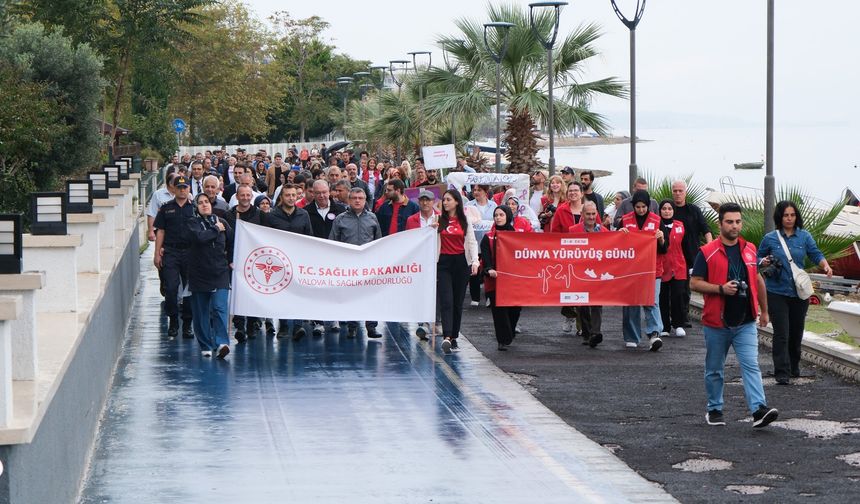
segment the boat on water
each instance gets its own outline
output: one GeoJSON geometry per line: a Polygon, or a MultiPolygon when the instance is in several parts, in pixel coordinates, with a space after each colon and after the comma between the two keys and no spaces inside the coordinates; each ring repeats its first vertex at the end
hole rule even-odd
{"type": "Polygon", "coordinates": [[[744,163],[735,163],[734,166],[735,169],[742,169],[746,170],[755,169],[760,169],[764,166],[764,162],[748,162],[744,163]]]}

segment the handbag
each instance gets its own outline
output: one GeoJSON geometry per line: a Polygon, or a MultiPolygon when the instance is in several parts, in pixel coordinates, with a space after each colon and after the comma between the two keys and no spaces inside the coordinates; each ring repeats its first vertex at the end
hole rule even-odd
{"type": "Polygon", "coordinates": [[[787,245],[780,232],[776,229],[775,233],[776,233],[789,262],[798,297],[803,300],[808,299],[813,294],[814,290],[810,276],[806,271],[798,267],[794,262],[787,245]]]}

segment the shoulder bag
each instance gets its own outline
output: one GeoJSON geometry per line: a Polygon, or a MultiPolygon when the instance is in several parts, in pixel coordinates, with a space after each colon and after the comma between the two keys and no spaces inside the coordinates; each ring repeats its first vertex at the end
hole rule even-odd
{"type": "Polygon", "coordinates": [[[775,230],[775,231],[789,262],[798,297],[803,300],[809,299],[814,291],[811,279],[808,273],[795,264],[791,255],[788,247],[779,230],[775,230]]]}

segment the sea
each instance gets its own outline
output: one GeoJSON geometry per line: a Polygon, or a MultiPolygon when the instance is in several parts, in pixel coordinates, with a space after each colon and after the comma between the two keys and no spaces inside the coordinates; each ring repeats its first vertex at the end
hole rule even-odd
{"type": "MultiPolygon", "coordinates": [[[[637,133],[637,163],[639,171],[657,179],[664,177],[683,178],[691,175],[694,182],[721,192],[732,192],[730,184],[736,187],[739,193],[750,194],[764,187],[765,168],[754,170],[736,170],[733,165],[737,163],[764,161],[766,134],[764,127],[730,128],[640,129],[637,133]]],[[[777,127],[774,131],[774,174],[777,188],[788,186],[800,187],[806,194],[824,202],[833,203],[841,200],[846,186],[860,192],[860,128],[827,126],[823,127],[777,127]]],[[[556,147],[555,152],[557,171],[566,166],[588,169],[608,170],[613,174],[596,179],[597,191],[603,194],[627,188],[630,156],[630,144],[618,144],[577,147],[556,147]]],[[[537,153],[542,162],[547,163],[549,156],[548,148],[537,153]]],[[[616,131],[616,137],[627,133],[616,131]]]]}

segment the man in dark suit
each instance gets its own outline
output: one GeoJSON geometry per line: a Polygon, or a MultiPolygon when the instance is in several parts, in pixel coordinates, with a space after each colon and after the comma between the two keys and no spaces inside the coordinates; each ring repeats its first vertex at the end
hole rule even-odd
{"type": "Polygon", "coordinates": [[[237,184],[238,183],[234,181],[242,177],[245,173],[245,166],[242,162],[233,166],[233,172],[234,182],[226,185],[222,193],[222,197],[223,197],[225,201],[229,202],[234,194],[236,194],[237,184]]]}
{"type": "MultiPolygon", "coordinates": [[[[339,203],[331,198],[329,184],[324,180],[315,180],[312,187],[313,195],[313,200],[303,208],[308,212],[311,223],[313,236],[324,239],[328,239],[331,233],[333,223],[336,216],[346,211],[346,206],[339,203]]],[[[313,321],[313,328],[312,332],[316,336],[322,335],[325,329],[324,321],[313,321]]],[[[339,322],[328,322],[330,330],[339,330],[339,322]]]]}

